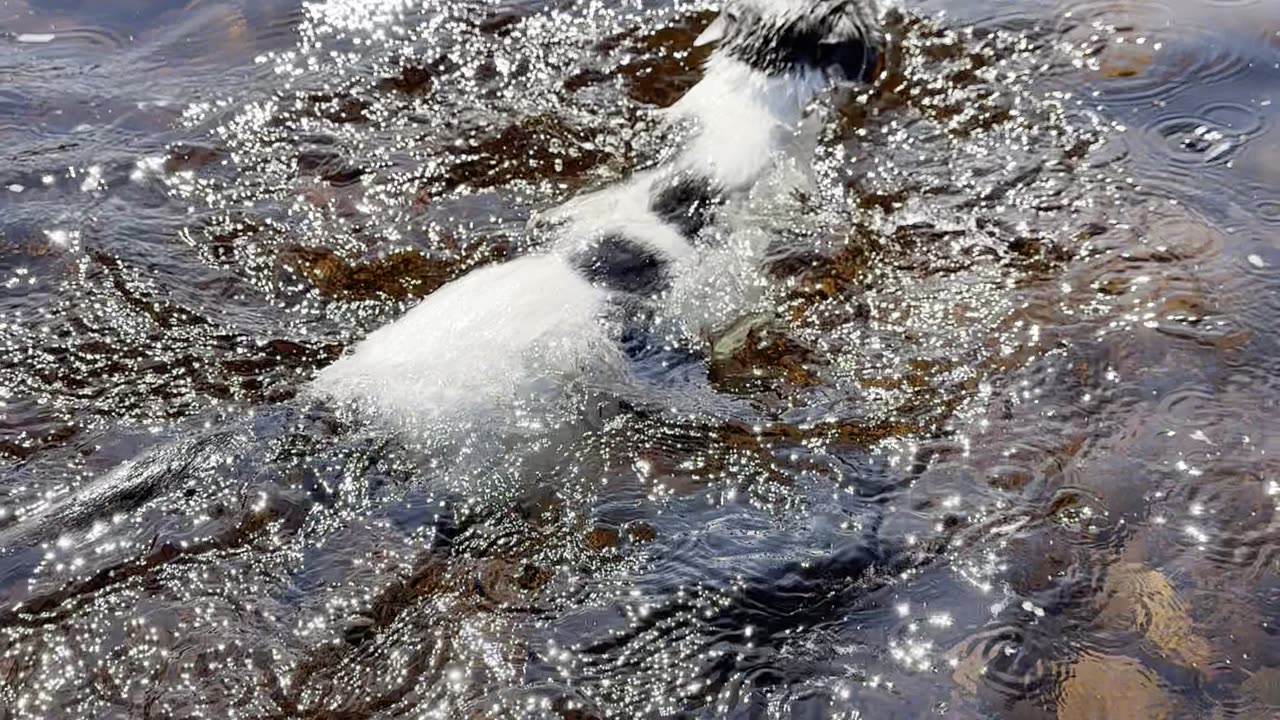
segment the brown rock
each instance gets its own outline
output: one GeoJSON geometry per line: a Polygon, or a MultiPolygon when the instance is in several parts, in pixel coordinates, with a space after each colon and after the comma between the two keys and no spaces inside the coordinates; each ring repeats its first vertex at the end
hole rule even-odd
{"type": "Polygon", "coordinates": [[[1161,689],[1152,671],[1130,658],[1106,656],[1085,656],[1069,666],[1069,674],[1060,687],[1058,699],[1058,720],[1105,720],[1124,718],[1142,718],[1146,720],[1164,720],[1173,716],[1174,706],[1172,699],[1161,689]]]}
{"type": "Polygon", "coordinates": [[[597,527],[588,532],[585,538],[586,543],[593,551],[602,552],[616,548],[618,545],[620,537],[618,532],[614,529],[608,528],[597,527]]]}
{"type": "Polygon", "coordinates": [[[648,523],[641,521],[634,521],[627,524],[625,529],[629,540],[634,543],[648,543],[656,540],[656,530],[648,523]]]}

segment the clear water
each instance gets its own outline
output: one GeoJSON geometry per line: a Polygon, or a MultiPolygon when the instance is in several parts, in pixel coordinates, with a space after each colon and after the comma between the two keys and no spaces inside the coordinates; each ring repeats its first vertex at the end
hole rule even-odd
{"type": "Polygon", "coordinates": [[[329,718],[1273,718],[1280,712],[1280,414],[1280,243],[1280,6],[1273,1],[909,2],[881,85],[829,108],[812,191],[760,217],[768,262],[733,272],[755,278],[759,300],[718,291],[712,265],[701,307],[713,331],[632,359],[639,384],[570,386],[568,400],[485,423],[408,435],[299,396],[308,380],[354,343],[457,275],[535,249],[529,216],[644,165],[665,147],[652,115],[697,80],[699,55],[688,47],[710,15],[698,4],[600,2],[4,0],[0,8],[0,546],[0,717],[329,718]]]}

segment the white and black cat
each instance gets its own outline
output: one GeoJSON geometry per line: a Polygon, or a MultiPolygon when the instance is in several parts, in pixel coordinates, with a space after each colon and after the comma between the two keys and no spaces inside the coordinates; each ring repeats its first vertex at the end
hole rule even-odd
{"type": "Polygon", "coordinates": [[[869,82],[886,41],[880,26],[882,9],[876,0],[732,0],[695,43],[715,43],[702,79],[665,113],[665,121],[691,125],[687,138],[663,166],[634,174],[629,180],[576,199],[540,218],[553,229],[545,251],[471,273],[437,291],[397,321],[370,334],[347,355],[317,374],[312,390],[333,399],[357,402],[395,420],[436,418],[510,398],[539,383],[554,386],[562,376],[618,358],[617,325],[603,320],[638,300],[661,296],[706,246],[697,241],[735,199],[745,194],[788,154],[813,99],[835,84],[869,82]]]}

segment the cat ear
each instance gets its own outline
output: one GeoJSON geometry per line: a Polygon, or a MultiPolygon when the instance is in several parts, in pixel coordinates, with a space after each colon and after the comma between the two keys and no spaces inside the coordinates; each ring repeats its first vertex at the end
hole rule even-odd
{"type": "Polygon", "coordinates": [[[722,13],[715,18],[712,22],[695,40],[693,46],[697,47],[717,42],[723,39],[726,33],[728,22],[726,18],[726,14],[722,13]]]}

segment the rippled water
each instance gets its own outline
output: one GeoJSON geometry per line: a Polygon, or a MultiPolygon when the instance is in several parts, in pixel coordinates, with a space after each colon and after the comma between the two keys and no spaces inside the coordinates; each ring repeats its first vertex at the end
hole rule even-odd
{"type": "Polygon", "coordinates": [[[397,433],[298,394],[315,371],[453,277],[534,249],[529,216],[652,161],[666,141],[651,115],[696,81],[701,55],[689,45],[712,15],[696,3],[397,0],[9,0],[0,4],[0,424],[0,717],[953,718],[1274,718],[1280,711],[1280,413],[1280,130],[1280,6],[1273,1],[912,2],[892,21],[895,49],[875,90],[829,108],[811,193],[782,199],[758,222],[770,243],[766,265],[731,270],[759,292],[732,302],[716,290],[723,267],[709,265],[705,337],[672,336],[663,351],[633,358],[642,387],[581,387],[572,413],[515,417],[453,436],[397,433]]]}

